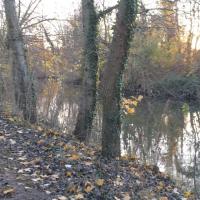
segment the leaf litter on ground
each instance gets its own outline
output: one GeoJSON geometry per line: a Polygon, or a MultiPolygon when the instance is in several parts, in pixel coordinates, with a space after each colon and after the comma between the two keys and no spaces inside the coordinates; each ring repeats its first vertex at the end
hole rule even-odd
{"type": "MultiPolygon", "coordinates": [[[[141,164],[135,156],[109,160],[105,159],[100,156],[100,152],[98,148],[90,147],[78,142],[70,135],[64,135],[56,131],[46,129],[41,126],[36,126],[28,127],[16,124],[16,119],[10,117],[6,118],[0,117],[0,138],[1,150],[3,154],[0,158],[0,164],[12,171],[16,174],[16,181],[24,186],[24,188],[33,188],[48,195],[44,198],[51,200],[92,199],[102,199],[109,200],[122,199],[127,200],[131,199],[142,200],[148,199],[157,200],[177,200],[194,199],[192,192],[183,192],[168,175],[160,172],[157,166],[141,164]]],[[[11,187],[3,188],[0,184],[0,195],[8,196],[15,195],[16,191],[15,187],[11,187]]]]}

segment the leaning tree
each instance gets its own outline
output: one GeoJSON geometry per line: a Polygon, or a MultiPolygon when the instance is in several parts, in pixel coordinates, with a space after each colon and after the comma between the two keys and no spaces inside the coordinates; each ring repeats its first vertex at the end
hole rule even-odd
{"type": "Polygon", "coordinates": [[[102,137],[102,155],[106,157],[116,157],[120,156],[120,144],[121,122],[121,111],[120,107],[121,95],[121,91],[122,77],[124,70],[130,45],[131,40],[133,36],[134,27],[134,23],[136,18],[137,12],[137,0],[120,0],[119,5],[119,9],[116,18],[116,22],[114,30],[112,42],[109,50],[109,54],[107,60],[103,73],[103,79],[101,85],[102,94],[103,102],[103,114],[102,137]]]}

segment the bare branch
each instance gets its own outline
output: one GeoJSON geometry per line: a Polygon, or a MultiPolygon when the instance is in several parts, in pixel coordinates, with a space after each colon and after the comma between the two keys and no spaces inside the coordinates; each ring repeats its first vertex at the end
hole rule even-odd
{"type": "Polygon", "coordinates": [[[110,13],[114,10],[118,8],[119,6],[119,4],[116,5],[111,7],[110,7],[107,9],[99,12],[98,16],[98,20],[99,19],[110,13]]]}
{"type": "Polygon", "coordinates": [[[25,26],[24,25],[21,29],[23,30],[37,25],[44,22],[48,21],[49,23],[49,21],[58,20],[54,18],[49,18],[47,19],[43,19],[29,25],[25,26]]]}
{"type": "Polygon", "coordinates": [[[51,50],[54,55],[55,52],[55,48],[53,43],[49,36],[49,34],[43,25],[42,26],[44,30],[44,34],[46,39],[50,46],[51,50]]]}
{"type": "Polygon", "coordinates": [[[27,9],[22,18],[20,21],[20,26],[22,26],[26,21],[27,20],[28,20],[30,16],[34,13],[35,10],[38,6],[42,0],[35,0],[31,1],[27,8],[27,9]]]}

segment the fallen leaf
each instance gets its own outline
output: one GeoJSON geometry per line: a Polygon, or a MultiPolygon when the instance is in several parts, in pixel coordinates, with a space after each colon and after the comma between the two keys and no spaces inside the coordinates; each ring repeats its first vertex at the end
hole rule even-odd
{"type": "Polygon", "coordinates": [[[70,149],[70,146],[66,144],[63,146],[63,148],[65,151],[70,149]]]}
{"type": "Polygon", "coordinates": [[[138,104],[138,102],[134,100],[130,103],[133,104],[135,106],[139,105],[138,104]]]}
{"type": "Polygon", "coordinates": [[[122,186],[124,184],[121,178],[119,177],[118,176],[114,182],[114,185],[117,186],[122,186]]]}
{"type": "Polygon", "coordinates": [[[21,156],[23,157],[20,157],[16,160],[23,161],[27,160],[27,157],[25,156],[21,156]]]}
{"type": "Polygon", "coordinates": [[[3,136],[0,136],[0,141],[5,141],[7,139],[3,136]]]}
{"type": "Polygon", "coordinates": [[[86,161],[83,163],[87,166],[89,166],[93,164],[94,163],[90,161],[86,161]]]}
{"type": "Polygon", "coordinates": [[[125,193],[123,199],[124,200],[130,200],[131,198],[129,194],[130,193],[125,193]]]}
{"type": "Polygon", "coordinates": [[[47,190],[47,191],[44,192],[49,195],[50,193],[51,195],[51,192],[47,190]]]}
{"type": "Polygon", "coordinates": [[[127,111],[130,115],[131,114],[135,113],[135,109],[133,108],[128,108],[127,111]]]}
{"type": "Polygon", "coordinates": [[[77,193],[78,190],[78,186],[72,183],[72,184],[69,185],[67,189],[67,192],[72,193],[77,193]]]}
{"type": "Polygon", "coordinates": [[[141,101],[144,97],[141,95],[139,95],[137,99],[139,101],[141,101]]]}
{"type": "Polygon", "coordinates": [[[69,177],[73,176],[72,175],[72,172],[68,172],[70,171],[66,172],[66,176],[69,177]]]}
{"type": "Polygon", "coordinates": [[[45,140],[42,139],[38,141],[37,142],[38,145],[42,145],[45,144],[45,140]]]}
{"type": "Polygon", "coordinates": [[[39,126],[38,125],[37,130],[40,132],[44,131],[43,130],[43,128],[39,126]]]}
{"type": "Polygon", "coordinates": [[[174,193],[179,195],[181,193],[178,192],[178,188],[174,188],[173,190],[173,194],[174,193]]]}
{"type": "Polygon", "coordinates": [[[80,159],[80,156],[77,154],[72,154],[70,158],[68,159],[72,160],[76,160],[80,159]]]}
{"type": "Polygon", "coordinates": [[[58,200],[67,200],[68,198],[64,196],[58,196],[58,200]]]}
{"type": "Polygon", "coordinates": [[[9,121],[14,122],[15,120],[16,119],[9,117],[11,118],[8,118],[9,121]]]}
{"type": "Polygon", "coordinates": [[[34,181],[32,182],[38,182],[43,180],[40,178],[35,178],[30,180],[34,181]]]}
{"type": "Polygon", "coordinates": [[[80,193],[76,195],[75,198],[77,200],[84,199],[84,195],[81,193],[80,193]]]}
{"type": "Polygon", "coordinates": [[[35,159],[29,162],[31,163],[29,164],[36,165],[41,163],[41,158],[37,158],[35,159]]]}
{"type": "Polygon", "coordinates": [[[16,141],[12,139],[9,140],[11,145],[17,144],[16,143],[16,141]]]}
{"type": "Polygon", "coordinates": [[[16,192],[15,188],[8,188],[4,190],[3,189],[3,194],[6,195],[11,195],[15,193],[16,192]]]}
{"type": "Polygon", "coordinates": [[[56,180],[59,179],[59,174],[55,174],[51,175],[52,180],[56,180]]]}
{"type": "Polygon", "coordinates": [[[27,161],[24,162],[19,162],[23,165],[29,165],[31,163],[27,161]]]}
{"type": "Polygon", "coordinates": [[[138,159],[139,158],[135,155],[133,155],[129,157],[129,160],[134,161],[138,159]]]}
{"type": "Polygon", "coordinates": [[[190,198],[192,196],[192,192],[186,191],[188,192],[184,192],[184,197],[186,198],[190,198]]]}
{"type": "Polygon", "coordinates": [[[84,191],[88,193],[90,193],[94,188],[94,187],[90,182],[86,182],[84,186],[84,191]]]}
{"type": "Polygon", "coordinates": [[[104,184],[104,179],[97,179],[95,182],[97,186],[103,186],[104,184]]]}
{"type": "Polygon", "coordinates": [[[160,200],[168,200],[168,197],[161,197],[160,200]]]}
{"type": "Polygon", "coordinates": [[[18,130],[17,133],[22,134],[24,132],[22,130],[18,130]]]}
{"type": "Polygon", "coordinates": [[[58,145],[62,147],[64,144],[64,142],[59,142],[58,145]]]}

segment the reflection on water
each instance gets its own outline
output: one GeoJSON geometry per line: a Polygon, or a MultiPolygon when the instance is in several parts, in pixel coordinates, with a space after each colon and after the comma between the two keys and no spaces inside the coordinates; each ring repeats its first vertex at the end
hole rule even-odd
{"type": "MultiPolygon", "coordinates": [[[[200,144],[200,107],[194,104],[189,106],[188,104],[181,102],[173,102],[169,100],[163,102],[143,100],[137,108],[135,114],[127,115],[123,117],[122,134],[122,152],[140,158],[145,163],[149,163],[158,165],[161,171],[167,172],[172,176],[186,185],[193,185],[197,193],[200,186],[200,152],[199,148],[200,144]]],[[[38,101],[38,112],[41,118],[46,123],[50,126],[59,128],[63,130],[67,133],[71,133],[75,125],[78,108],[79,90],[70,88],[63,88],[60,83],[53,81],[48,81],[40,94],[38,101]]],[[[94,121],[92,135],[89,142],[100,142],[101,134],[101,105],[98,105],[96,111],[96,117],[94,121]]]]}
{"type": "Polygon", "coordinates": [[[68,88],[63,88],[61,83],[57,81],[51,80],[50,80],[45,83],[44,87],[41,92],[38,96],[38,114],[41,120],[49,126],[53,128],[58,128],[67,133],[71,133],[74,128],[76,120],[76,118],[78,110],[78,103],[80,90],[77,87],[72,90],[68,88]]]}
{"type": "Polygon", "coordinates": [[[157,102],[143,101],[136,111],[134,115],[125,117],[123,121],[123,139],[125,151],[129,154],[139,157],[146,163],[150,163],[158,165],[161,171],[164,171],[170,174],[175,178],[184,181],[188,185],[195,184],[198,189],[200,185],[200,165],[200,153],[199,149],[200,141],[200,114],[199,109],[195,110],[195,107],[189,107],[188,105],[181,102],[172,102],[168,100],[167,102],[157,102]]]}

